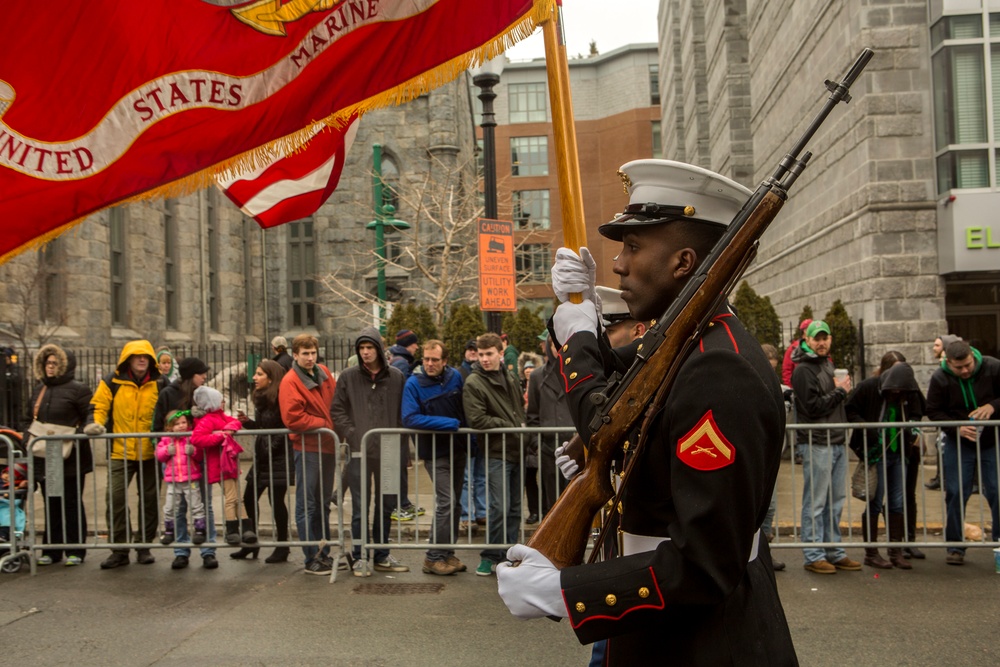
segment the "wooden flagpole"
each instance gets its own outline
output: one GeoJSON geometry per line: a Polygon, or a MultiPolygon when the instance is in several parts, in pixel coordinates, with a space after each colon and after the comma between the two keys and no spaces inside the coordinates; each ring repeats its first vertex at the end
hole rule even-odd
{"type": "MultiPolygon", "coordinates": [[[[586,232],[582,196],[582,189],[571,97],[567,57],[561,27],[561,3],[555,3],[551,17],[542,22],[545,50],[547,76],[555,146],[564,243],[566,247],[576,250],[586,245],[586,232]]],[[[576,303],[580,303],[580,295],[573,294],[570,299],[576,303]]]]}

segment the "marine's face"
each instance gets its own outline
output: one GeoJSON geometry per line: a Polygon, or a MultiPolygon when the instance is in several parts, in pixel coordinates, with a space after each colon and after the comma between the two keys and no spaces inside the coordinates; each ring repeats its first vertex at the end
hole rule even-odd
{"type": "Polygon", "coordinates": [[[680,285],[674,275],[677,262],[675,249],[670,242],[669,225],[662,224],[628,231],[623,237],[621,251],[615,260],[613,270],[619,277],[619,287],[622,291],[622,298],[628,306],[630,314],[636,320],[650,320],[660,317],[678,293],[680,285]]]}

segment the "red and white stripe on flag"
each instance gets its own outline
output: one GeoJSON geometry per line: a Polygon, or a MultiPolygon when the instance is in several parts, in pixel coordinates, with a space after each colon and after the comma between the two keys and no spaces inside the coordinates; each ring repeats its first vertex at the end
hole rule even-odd
{"type": "Polygon", "coordinates": [[[290,154],[280,155],[254,171],[237,175],[229,171],[216,177],[217,186],[247,215],[257,221],[261,227],[268,228],[303,218],[315,213],[337,187],[347,154],[357,132],[359,118],[355,116],[345,127],[337,128],[321,124],[316,126],[316,133],[305,146],[290,154]]]}

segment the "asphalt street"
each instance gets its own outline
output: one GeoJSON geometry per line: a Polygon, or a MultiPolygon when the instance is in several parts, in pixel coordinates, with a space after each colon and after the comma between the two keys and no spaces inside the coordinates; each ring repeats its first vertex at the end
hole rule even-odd
{"type": "MultiPolygon", "coordinates": [[[[0,640],[6,664],[143,665],[234,665],[431,666],[467,665],[509,667],[515,665],[586,666],[590,648],[579,645],[566,622],[513,620],[497,595],[495,577],[477,577],[472,571],[444,578],[420,573],[421,551],[399,549],[394,553],[413,570],[409,573],[358,579],[345,572],[336,582],[303,573],[300,554],[284,565],[233,561],[220,549],[220,569],[205,571],[196,557],[188,570],[171,571],[169,550],[157,550],[157,563],[102,571],[97,566],[105,551],[94,552],[82,568],[42,567],[36,577],[23,572],[0,575],[0,640]]],[[[943,549],[928,549],[929,560],[917,561],[913,572],[871,570],[823,576],[804,572],[797,562],[798,552],[782,550],[776,555],[790,565],[776,576],[801,665],[1000,665],[1000,649],[995,633],[1000,612],[1000,575],[994,574],[991,550],[970,549],[965,567],[946,566],[943,549]]],[[[462,559],[474,567],[478,555],[472,550],[458,552],[462,559]]],[[[861,558],[860,549],[847,549],[851,557],[861,558]]],[[[665,664],[669,664],[669,647],[664,647],[665,664]]]]}

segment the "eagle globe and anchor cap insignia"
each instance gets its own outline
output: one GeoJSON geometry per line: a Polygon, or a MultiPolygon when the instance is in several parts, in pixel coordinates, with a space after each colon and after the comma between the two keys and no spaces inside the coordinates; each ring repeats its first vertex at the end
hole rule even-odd
{"type": "Polygon", "coordinates": [[[708,410],[705,414],[689,432],[677,441],[677,457],[687,465],[698,470],[707,471],[716,470],[727,466],[735,462],[736,452],[735,448],[732,444],[723,434],[713,415],[712,410],[708,410]]]}
{"type": "Polygon", "coordinates": [[[265,34],[277,36],[286,36],[284,24],[296,21],[313,12],[326,11],[346,0],[291,0],[282,4],[282,0],[258,0],[252,3],[245,0],[202,0],[208,4],[230,7],[233,15],[242,22],[265,34]]]}

